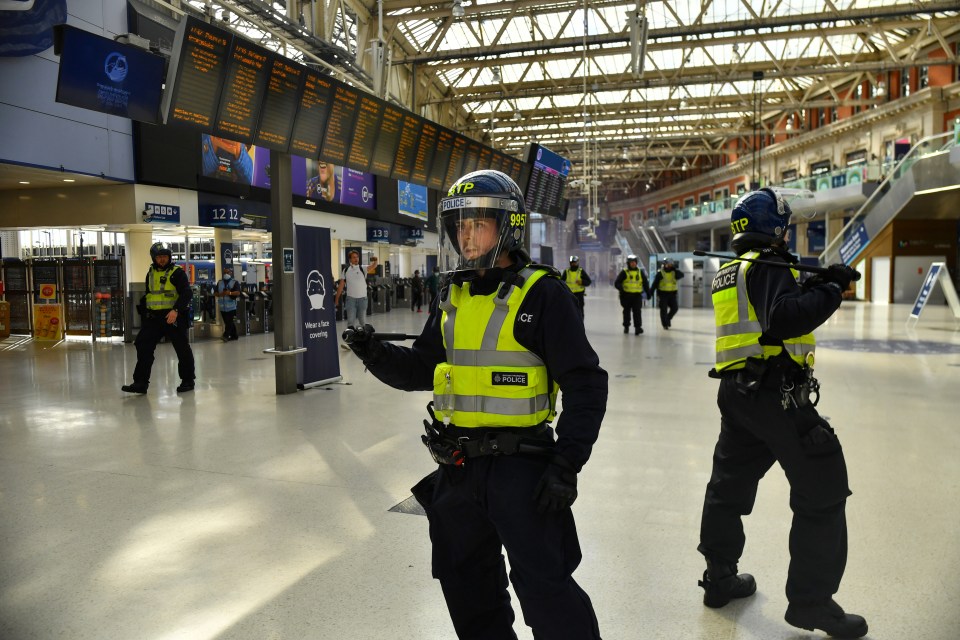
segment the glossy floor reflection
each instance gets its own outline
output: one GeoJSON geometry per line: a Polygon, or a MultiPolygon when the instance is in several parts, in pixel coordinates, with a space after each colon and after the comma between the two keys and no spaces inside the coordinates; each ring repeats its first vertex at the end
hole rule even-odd
{"type": "MultiPolygon", "coordinates": [[[[148,395],[124,395],[118,387],[131,379],[136,354],[132,345],[68,342],[51,345],[11,338],[0,345],[0,638],[19,639],[448,639],[454,637],[437,584],[430,577],[427,525],[424,517],[390,511],[433,466],[419,440],[427,395],[396,392],[375,381],[352,355],[341,353],[344,383],[276,397],[270,333],[226,344],[216,341],[194,344],[199,373],[195,392],[178,396],[175,357],[170,345],[161,345],[148,395]]],[[[796,639],[814,637],[783,622],[789,512],[786,481],[776,466],[761,485],[755,513],[746,520],[748,543],[741,567],[758,578],[758,595],[720,610],[705,609],[697,585],[703,562],[696,551],[700,508],[718,425],[714,381],[705,376],[713,357],[713,318],[709,309],[682,309],[669,332],[660,328],[653,309],[645,309],[645,335],[623,335],[614,291],[608,287],[588,291],[586,320],[589,334],[610,376],[610,403],[600,440],[580,479],[580,498],[574,507],[585,557],[576,578],[593,598],[605,639],[796,639]]],[[[871,638],[925,640],[956,639],[960,625],[960,499],[960,332],[946,308],[928,308],[915,328],[905,325],[909,307],[848,303],[819,331],[818,376],[824,388],[820,411],[831,420],[844,444],[854,496],[849,499],[850,555],[838,602],[869,620],[871,638]]],[[[416,332],[426,316],[401,309],[369,319],[380,330],[416,332]]],[[[533,637],[518,620],[519,638],[533,637]]]]}

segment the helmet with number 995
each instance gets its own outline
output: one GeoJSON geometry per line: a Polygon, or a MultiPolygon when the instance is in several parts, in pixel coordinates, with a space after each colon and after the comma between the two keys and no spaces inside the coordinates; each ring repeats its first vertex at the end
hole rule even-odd
{"type": "Polygon", "coordinates": [[[500,257],[522,248],[527,219],[523,194],[514,181],[504,173],[493,170],[481,170],[467,174],[456,181],[439,203],[439,267],[444,273],[488,269],[496,266],[500,257]]]}

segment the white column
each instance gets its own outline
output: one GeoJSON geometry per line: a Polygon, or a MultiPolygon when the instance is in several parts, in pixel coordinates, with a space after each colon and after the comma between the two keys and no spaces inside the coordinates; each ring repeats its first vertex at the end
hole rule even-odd
{"type": "Polygon", "coordinates": [[[138,228],[132,228],[126,233],[125,250],[125,273],[127,283],[139,283],[143,285],[146,274],[152,262],[149,249],[153,242],[152,228],[148,225],[138,225],[138,228]]]}

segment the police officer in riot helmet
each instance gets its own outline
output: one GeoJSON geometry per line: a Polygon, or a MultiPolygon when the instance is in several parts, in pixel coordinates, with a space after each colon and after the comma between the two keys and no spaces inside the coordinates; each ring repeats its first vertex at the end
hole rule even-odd
{"type": "Polygon", "coordinates": [[[123,392],[145,394],[149,385],[155,350],[161,339],[166,338],[173,346],[178,357],[178,371],[181,382],[176,391],[181,393],[194,390],[195,380],[195,366],[193,353],[189,343],[190,307],[192,296],[188,277],[183,269],[172,261],[172,252],[165,244],[158,242],[149,247],[152,262],[146,277],[146,293],[140,303],[142,326],[135,340],[137,352],[137,361],[133,376],[133,384],[121,386],[123,392]]]}
{"type": "Polygon", "coordinates": [[[672,320],[678,311],[678,281],[686,275],[677,267],[673,259],[667,258],[662,263],[661,267],[657,272],[650,287],[656,294],[662,328],[669,330],[672,324],[672,320]]]}
{"type": "Polygon", "coordinates": [[[527,222],[523,194],[511,178],[499,171],[483,170],[467,174],[454,183],[439,204],[439,267],[447,276],[424,328],[411,347],[379,341],[369,324],[349,338],[350,346],[374,376],[397,390],[434,391],[423,441],[438,468],[412,489],[427,513],[433,550],[433,575],[439,580],[456,633],[461,638],[516,638],[502,548],[509,554],[512,582],[526,622],[535,637],[555,640],[601,638],[590,598],[571,576],[582,559],[571,507],[577,497],[577,475],[589,458],[606,408],[607,376],[587,339],[576,301],[555,269],[532,263],[522,245],[527,222]],[[563,389],[563,412],[552,429],[558,390],[563,389]]]}
{"type": "Polygon", "coordinates": [[[584,315],[585,299],[585,288],[591,285],[592,281],[586,271],[580,267],[579,256],[571,255],[569,259],[569,268],[564,270],[561,274],[561,277],[564,281],[577,300],[580,309],[581,319],[584,315]]]}
{"type": "Polygon", "coordinates": [[[628,334],[631,324],[631,315],[635,329],[635,336],[643,333],[641,313],[644,299],[650,295],[650,288],[646,272],[638,266],[638,257],[632,253],[626,257],[626,266],[617,277],[614,283],[615,288],[619,291],[619,301],[622,308],[622,315],[623,333],[628,334]]]}
{"type": "Polygon", "coordinates": [[[850,493],[843,451],[835,431],[814,407],[819,400],[819,384],[813,376],[814,331],[840,307],[843,292],[860,274],[845,265],[834,265],[800,285],[792,266],[798,260],[785,249],[791,208],[775,191],[766,188],[745,194],[731,212],[732,246],[738,257],[720,267],[711,287],[717,327],[716,366],[709,375],[719,379],[718,404],[721,414],[721,426],[703,506],[699,550],[705,556],[707,568],[701,582],[706,607],[722,607],[732,599],[750,596],[757,590],[753,576],[737,573],[745,542],[742,520],[753,508],[759,481],[775,462],[782,467],[791,486],[790,506],[794,513],[789,542],[790,560],[785,591],[789,602],[784,620],[796,627],[822,630],[838,638],[861,638],[868,630],[863,617],[847,613],[832,599],[840,586],[847,554],[846,500],[850,493]],[[780,263],[782,267],[742,260],[755,259],[780,263]]]}

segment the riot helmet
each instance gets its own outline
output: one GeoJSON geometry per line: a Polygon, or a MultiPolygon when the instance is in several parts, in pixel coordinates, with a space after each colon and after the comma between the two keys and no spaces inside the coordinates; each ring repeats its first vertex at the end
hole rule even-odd
{"type": "Polygon", "coordinates": [[[569,261],[571,265],[578,265],[579,263],[579,256],[573,255],[569,256],[569,261]]]}
{"type": "Polygon", "coordinates": [[[763,188],[759,190],[747,193],[738,200],[731,213],[731,230],[734,235],[731,245],[737,254],[752,248],[786,243],[787,231],[792,211],[786,201],[771,188],[763,188]]]}
{"type": "Polygon", "coordinates": [[[626,258],[628,269],[631,262],[635,263],[634,266],[635,268],[638,264],[638,257],[634,254],[629,254],[626,258]]]}
{"type": "Polygon", "coordinates": [[[467,174],[456,181],[439,203],[439,246],[438,257],[440,269],[445,272],[473,271],[495,267],[500,256],[521,248],[526,226],[526,211],[522,192],[513,180],[504,173],[493,170],[481,170],[467,174]]]}
{"type": "Polygon", "coordinates": [[[167,256],[171,263],[172,261],[172,252],[168,245],[162,242],[154,242],[150,248],[150,257],[155,265],[159,256],[167,256]]]}

